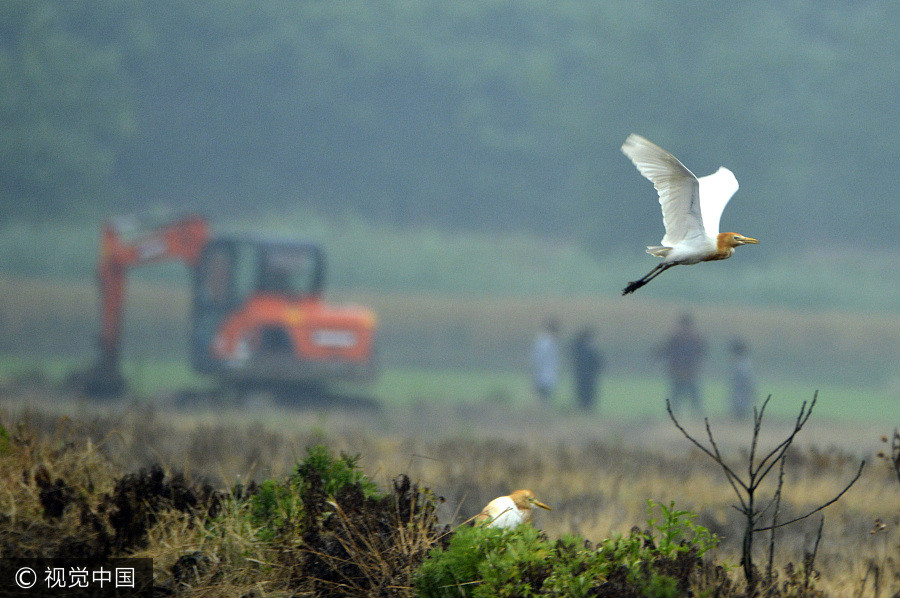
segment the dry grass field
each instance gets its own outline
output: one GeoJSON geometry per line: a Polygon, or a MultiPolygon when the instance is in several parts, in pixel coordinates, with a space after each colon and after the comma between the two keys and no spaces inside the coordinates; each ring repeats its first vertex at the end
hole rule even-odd
{"type": "MultiPolygon", "coordinates": [[[[446,499],[437,512],[438,522],[456,526],[477,513],[490,498],[527,486],[554,510],[540,513],[535,523],[552,539],[571,532],[595,542],[645,524],[647,499],[699,513],[697,521],[723,539],[712,559],[735,566],[731,573],[737,580],[741,526],[733,491],[716,465],[689,444],[668,420],[615,420],[484,403],[452,406],[428,404],[366,412],[286,409],[262,400],[239,409],[215,406],[185,410],[157,401],[129,399],[99,405],[39,388],[6,388],[0,400],[0,416],[6,430],[29,429],[35,436],[32,471],[45,467],[51,479],[66,469],[94,476],[94,484],[110,484],[113,477],[156,463],[169,473],[183,472],[189,480],[207,482],[216,489],[287,475],[309,447],[319,444],[360,456],[362,470],[383,489],[400,472],[446,499]]],[[[787,458],[781,519],[801,514],[833,497],[851,480],[862,458],[868,461],[861,478],[845,496],[824,510],[824,529],[815,562],[817,589],[832,597],[889,598],[900,592],[900,486],[895,472],[877,455],[898,422],[850,423],[818,420],[815,412],[787,458]]],[[[186,525],[160,520],[150,532],[150,544],[137,554],[154,557],[158,575],[166,576],[178,558],[202,548],[203,539],[186,525]]],[[[814,545],[819,520],[817,515],[777,533],[775,560],[781,570],[790,562],[798,565],[814,545]]],[[[715,420],[710,424],[729,461],[741,473],[751,432],[749,424],[715,420]]],[[[774,419],[763,424],[761,447],[773,447],[789,433],[793,421],[774,419]]],[[[11,500],[11,491],[0,501],[6,518],[25,517],[32,506],[11,500]]],[[[756,562],[764,563],[768,535],[757,540],[756,562]]],[[[224,586],[184,595],[229,595],[224,586]]],[[[693,433],[702,433],[702,423],[688,420],[685,424],[693,433]]],[[[256,596],[280,596],[259,586],[256,596]]],[[[7,477],[5,484],[20,484],[7,477]]]]}

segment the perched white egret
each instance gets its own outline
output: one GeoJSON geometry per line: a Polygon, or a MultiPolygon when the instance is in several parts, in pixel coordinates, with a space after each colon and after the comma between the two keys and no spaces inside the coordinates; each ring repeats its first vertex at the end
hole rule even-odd
{"type": "Polygon", "coordinates": [[[538,507],[548,510],[552,510],[549,506],[537,500],[533,492],[527,489],[521,489],[513,492],[509,495],[496,498],[489,502],[481,512],[475,517],[476,523],[487,523],[488,527],[513,528],[521,524],[530,522],[533,508],[538,507]]]}
{"type": "Polygon", "coordinates": [[[648,246],[647,253],[664,259],[641,279],[630,282],[622,292],[623,295],[632,293],[666,270],[676,265],[690,265],[706,261],[727,259],[732,256],[735,247],[747,244],[757,244],[758,240],[731,232],[719,233],[719,221],[724,208],[739,186],[733,172],[722,166],[714,173],[699,179],[670,153],[639,135],[631,134],[620,149],[635,165],[642,175],[651,181],[658,192],[666,232],[659,246],[648,246]]]}

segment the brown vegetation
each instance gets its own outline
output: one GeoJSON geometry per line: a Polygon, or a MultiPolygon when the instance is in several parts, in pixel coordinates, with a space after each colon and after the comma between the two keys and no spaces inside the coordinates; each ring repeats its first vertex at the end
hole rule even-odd
{"type": "MultiPolygon", "coordinates": [[[[144,403],[68,404],[36,392],[4,398],[2,422],[9,434],[0,455],[0,554],[127,554],[153,557],[159,586],[191,596],[287,595],[292,568],[303,559],[320,573],[292,591],[353,594],[374,576],[401,587],[426,547],[435,541],[437,526],[456,525],[475,514],[491,498],[522,486],[531,487],[554,508],[534,522],[552,538],[571,532],[595,542],[644,524],[647,498],[699,513],[698,521],[723,539],[713,561],[732,564],[731,581],[738,588],[743,521],[733,508],[733,489],[706,460],[663,421],[632,423],[560,417],[539,410],[510,413],[489,404],[450,409],[428,408],[372,414],[276,410],[164,413],[144,403]],[[361,496],[342,497],[326,535],[295,539],[298,552],[273,554],[235,510],[247,508],[231,498],[262,480],[286,476],[304,455],[304,447],[320,444],[362,455],[361,467],[387,492],[386,504],[361,496]],[[384,544],[374,552],[364,551],[373,536],[360,531],[373,511],[396,513],[397,521],[417,522],[413,528],[382,520],[384,544]],[[447,499],[432,513],[413,518],[426,486],[447,499]],[[214,532],[201,524],[212,513],[220,523],[214,532]],[[334,566],[342,561],[353,565],[338,577],[334,566]]],[[[900,591],[900,483],[888,457],[865,470],[858,484],[827,510],[811,583],[824,595],[890,598],[900,591]]],[[[802,515],[839,493],[869,449],[847,450],[848,432],[830,424],[818,427],[809,424],[806,441],[785,453],[786,469],[780,508],[783,521],[802,515]]],[[[801,583],[805,556],[817,541],[817,519],[777,531],[775,561],[780,583],[801,583]]],[[[739,462],[741,442],[750,438],[746,427],[721,421],[722,450],[739,462]]],[[[790,422],[775,431],[759,443],[773,443],[790,422]]],[[[873,439],[860,437],[855,444],[867,448],[873,439]]],[[[725,573],[710,569],[712,578],[725,573]]]]}

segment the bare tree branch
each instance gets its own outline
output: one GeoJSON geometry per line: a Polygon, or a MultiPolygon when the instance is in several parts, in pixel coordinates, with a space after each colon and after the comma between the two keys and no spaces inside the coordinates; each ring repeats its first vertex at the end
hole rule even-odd
{"type": "Polygon", "coordinates": [[[812,411],[817,399],[817,390],[808,409],[806,401],[802,403],[801,408],[792,433],[781,443],[770,452],[760,463],[757,472],[763,469],[765,463],[774,456],[774,458],[761,474],[761,478],[766,476],[790,446],[796,436],[801,430],[808,420],[812,413],[812,411]]]}
{"type": "Polygon", "coordinates": [[[708,418],[704,418],[706,433],[714,454],[713,458],[720,466],[723,470],[730,485],[741,503],[742,509],[749,509],[745,501],[742,493],[738,486],[740,486],[746,492],[748,487],[741,479],[727,464],[719,449],[712,433],[708,418]]]}
{"type": "MultiPolygon", "coordinates": [[[[812,552],[806,555],[804,559],[804,589],[810,589],[810,580],[814,572],[814,565],[817,554],[820,541],[821,540],[824,523],[824,515],[820,520],[812,552]]],[[[876,591],[876,597],[878,594],[876,591]]]]}
{"type": "Polygon", "coordinates": [[[889,457],[887,457],[891,465],[897,474],[898,482],[900,482],[900,428],[895,428],[893,436],[891,440],[891,453],[889,457]]]}
{"type": "MultiPolygon", "coordinates": [[[[691,436],[677,420],[672,410],[669,400],[666,400],[666,405],[669,416],[678,430],[691,442],[704,453],[718,463],[729,477],[730,482],[732,480],[736,482],[746,491],[748,487],[735,472],[725,463],[714,444],[715,452],[711,451],[691,436]]],[[[710,435],[709,429],[707,420],[707,430],[710,435]]]]}
{"type": "Polygon", "coordinates": [[[754,532],[766,531],[790,525],[807,518],[834,503],[849,490],[860,477],[866,462],[864,459],[861,463],[855,476],[841,492],[832,499],[804,515],[782,523],[780,524],[753,529],[754,532]]]}
{"type": "Polygon", "coordinates": [[[772,395],[770,394],[763,403],[758,412],[754,407],[753,431],[748,462],[748,473],[752,482],[754,475],[754,465],[756,452],[761,424],[766,407],[770,400],[772,395]]]}
{"type": "MultiPolygon", "coordinates": [[[[784,468],[785,460],[783,456],[779,461],[780,463],[778,485],[773,500],[775,507],[772,519],[772,526],[777,525],[778,516],[780,511],[780,506],[783,486],[784,474],[784,468]]],[[[768,558],[766,569],[766,579],[771,581],[774,559],[775,537],[775,531],[777,528],[773,527],[770,533],[769,549],[768,558]]]]}
{"type": "MultiPolygon", "coordinates": [[[[758,410],[754,407],[753,425],[747,467],[747,480],[742,479],[726,461],[717,444],[708,419],[704,419],[708,446],[694,438],[677,419],[668,400],[666,406],[669,416],[676,428],[696,447],[719,465],[733,489],[741,505],[730,505],[744,517],[741,564],[748,587],[749,595],[753,595],[760,576],[753,563],[753,535],[758,532],[770,531],[768,559],[765,577],[771,581],[775,544],[775,530],[799,522],[839,500],[859,478],[866,463],[862,461],[855,477],[837,496],[804,515],[785,522],[777,522],[780,512],[787,451],[810,418],[817,400],[818,390],[810,402],[803,402],[793,427],[788,436],[757,461],[760,436],[764,414],[772,395],[768,396],[758,410]],[[760,511],[755,508],[758,491],[766,476],[779,464],[779,477],[775,494],[760,511]],[[774,505],[774,511],[771,525],[760,527],[755,526],[774,505]]],[[[900,436],[896,441],[900,446],[900,436]]]]}

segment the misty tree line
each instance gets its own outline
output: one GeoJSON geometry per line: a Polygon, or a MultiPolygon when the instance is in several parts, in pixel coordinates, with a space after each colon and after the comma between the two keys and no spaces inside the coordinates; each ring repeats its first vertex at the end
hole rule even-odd
{"type": "Polygon", "coordinates": [[[324,0],[177,0],[91,1],[3,0],[0,15],[0,222],[10,219],[83,218],[155,204],[183,204],[215,214],[311,207],[326,213],[359,215],[381,221],[566,235],[592,244],[657,241],[659,214],[647,185],[617,151],[628,132],[639,132],[669,148],[700,176],[725,163],[737,173],[745,197],[728,210],[747,233],[761,238],[820,231],[845,242],[860,239],[877,215],[893,208],[893,175],[897,162],[898,9],[891,1],[695,2],[543,2],[324,0]]]}

